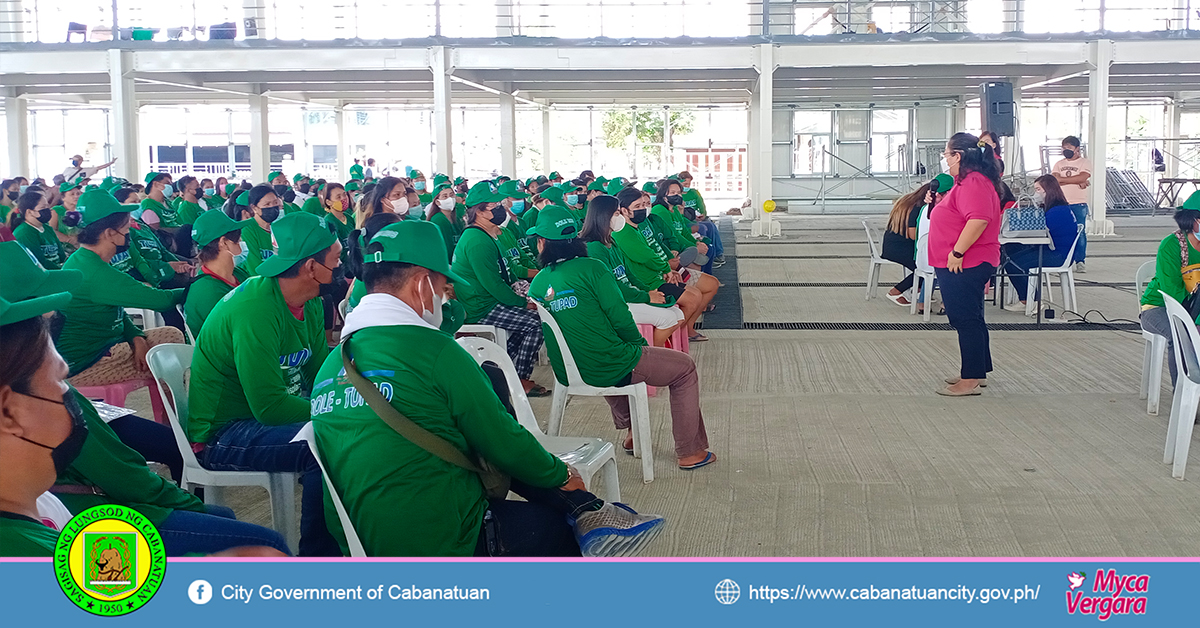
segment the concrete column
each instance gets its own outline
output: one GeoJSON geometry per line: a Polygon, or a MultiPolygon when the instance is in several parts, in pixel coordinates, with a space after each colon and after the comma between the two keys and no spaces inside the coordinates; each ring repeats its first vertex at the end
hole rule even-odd
{"type": "Polygon", "coordinates": [[[133,70],[133,52],[111,49],[108,51],[113,125],[113,155],[117,160],[113,167],[113,174],[135,182],[141,182],[144,169],[140,160],[142,154],[139,141],[139,124],[135,82],[131,75],[133,70]]]}
{"type": "Polygon", "coordinates": [[[750,189],[754,216],[762,216],[761,210],[764,202],[772,198],[773,147],[772,142],[773,74],[775,66],[772,44],[762,44],[757,47],[759,77],[751,97],[751,134],[749,138],[750,173],[750,189]]]}
{"type": "Polygon", "coordinates": [[[196,175],[195,170],[193,156],[193,146],[192,135],[189,122],[190,114],[189,108],[184,109],[183,121],[185,140],[185,169],[187,174],[196,175]]]}
{"type": "Polygon", "coordinates": [[[340,101],[336,104],[335,113],[335,122],[337,141],[337,149],[336,154],[338,179],[345,181],[349,179],[349,169],[350,163],[347,157],[347,142],[345,132],[345,116],[344,103],[340,101]]]}
{"type": "Polygon", "coordinates": [[[505,84],[502,89],[505,94],[499,95],[500,107],[500,127],[501,165],[501,173],[507,176],[516,178],[517,174],[516,157],[516,131],[515,100],[511,93],[511,85],[505,84]]]}
{"type": "MultiPolygon", "coordinates": [[[[507,38],[514,36],[513,27],[513,11],[512,0],[495,0],[495,8],[497,28],[496,37],[501,38],[507,38]]],[[[509,176],[514,176],[509,173],[505,173],[509,176]]]]}
{"type": "Polygon", "coordinates": [[[436,156],[434,170],[454,178],[451,115],[451,76],[453,69],[451,62],[451,51],[442,45],[430,48],[430,69],[433,75],[434,99],[434,136],[436,156]]]}
{"type": "Polygon", "coordinates": [[[1089,115],[1090,121],[1088,143],[1089,157],[1093,164],[1093,171],[1089,187],[1089,206],[1092,218],[1089,222],[1088,229],[1089,235],[1107,235],[1113,233],[1113,223],[1106,218],[1106,198],[1107,170],[1106,166],[1107,148],[1108,106],[1110,79],[1110,70],[1113,58],[1113,43],[1110,39],[1091,42],[1091,54],[1089,78],[1089,115]]]}
{"type": "Polygon", "coordinates": [[[26,101],[12,94],[5,96],[5,115],[7,135],[8,165],[7,176],[21,175],[32,179],[36,174],[31,172],[29,158],[31,145],[30,140],[28,118],[28,106],[26,101]]]}
{"type": "Polygon", "coordinates": [[[1179,161],[1180,143],[1176,138],[1180,137],[1182,111],[1177,98],[1173,98],[1166,107],[1165,118],[1166,123],[1165,136],[1170,139],[1164,143],[1164,155],[1166,171],[1161,175],[1166,178],[1176,178],[1179,174],[1179,161]]]}
{"type": "Polygon", "coordinates": [[[20,43],[25,41],[25,9],[23,0],[0,0],[0,43],[20,43]]]}
{"type": "Polygon", "coordinates": [[[551,170],[551,112],[548,105],[542,111],[542,118],[543,162],[542,166],[545,174],[548,174],[551,170]]]}
{"type": "Polygon", "coordinates": [[[1022,32],[1024,29],[1025,7],[1025,0],[1003,0],[1003,32],[1022,32]]]}
{"type": "Polygon", "coordinates": [[[250,115],[250,144],[252,181],[257,184],[267,182],[267,177],[270,171],[270,140],[268,118],[269,106],[267,96],[260,94],[249,95],[250,115]]]}

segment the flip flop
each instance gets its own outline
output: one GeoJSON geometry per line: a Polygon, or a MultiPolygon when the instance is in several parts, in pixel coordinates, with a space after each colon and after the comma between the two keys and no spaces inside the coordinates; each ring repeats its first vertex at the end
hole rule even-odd
{"type": "Polygon", "coordinates": [[[693,336],[689,336],[689,342],[703,342],[708,340],[708,338],[701,334],[697,333],[697,334],[693,336]]]}
{"type": "Polygon", "coordinates": [[[716,456],[711,452],[707,452],[706,458],[696,463],[689,465],[679,465],[680,470],[692,470],[709,465],[716,461],[716,456]]]}
{"type": "Polygon", "coordinates": [[[535,384],[530,390],[526,392],[527,397],[535,397],[533,398],[549,396],[553,393],[551,391],[540,385],[535,384]]]}

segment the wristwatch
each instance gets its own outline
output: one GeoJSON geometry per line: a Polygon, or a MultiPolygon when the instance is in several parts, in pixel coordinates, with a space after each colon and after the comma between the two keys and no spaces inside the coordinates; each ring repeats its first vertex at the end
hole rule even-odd
{"type": "Polygon", "coordinates": [[[962,253],[955,250],[956,251],[952,251],[952,255],[956,258],[960,259],[964,258],[965,254],[966,253],[962,253]]]}

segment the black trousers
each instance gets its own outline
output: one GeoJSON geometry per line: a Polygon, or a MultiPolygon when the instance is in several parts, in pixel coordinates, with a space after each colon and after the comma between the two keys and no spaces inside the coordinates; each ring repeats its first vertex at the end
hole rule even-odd
{"type": "Polygon", "coordinates": [[[993,370],[988,330],[984,316],[984,289],[995,273],[995,267],[986,263],[970,268],[965,268],[957,274],[943,268],[935,269],[949,323],[957,331],[961,358],[961,368],[960,377],[964,379],[983,379],[993,370]]]}

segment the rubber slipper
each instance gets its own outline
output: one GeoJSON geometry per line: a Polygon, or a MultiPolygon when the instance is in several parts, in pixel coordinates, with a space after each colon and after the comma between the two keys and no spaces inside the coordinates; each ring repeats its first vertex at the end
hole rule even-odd
{"type": "Polygon", "coordinates": [[[526,392],[527,397],[533,397],[535,398],[549,396],[553,393],[541,385],[534,385],[530,390],[526,392]]]}
{"type": "Polygon", "coordinates": [[[689,336],[689,342],[703,342],[708,340],[708,338],[701,334],[697,334],[693,336],[689,336]]]}
{"type": "Polygon", "coordinates": [[[711,452],[707,452],[706,458],[696,463],[689,465],[679,465],[680,470],[692,470],[709,465],[716,461],[716,456],[711,452]]]}
{"type": "Polygon", "coordinates": [[[622,443],[622,447],[626,454],[632,456],[634,455],[634,447],[630,447],[626,448],[622,443]]]}

